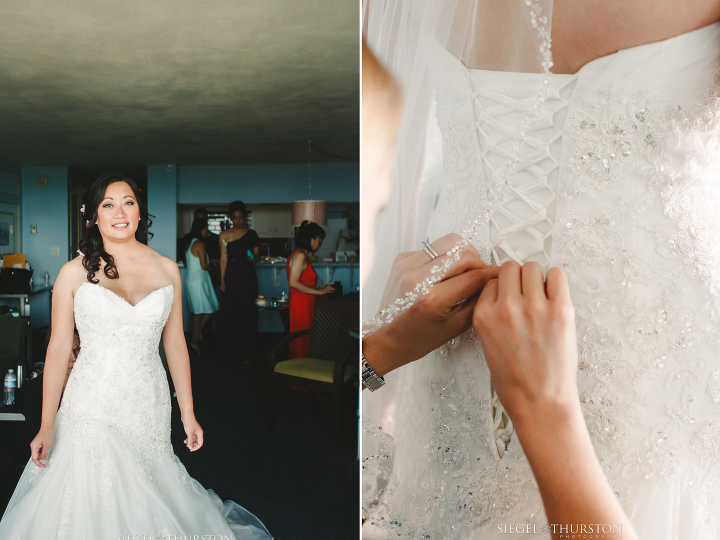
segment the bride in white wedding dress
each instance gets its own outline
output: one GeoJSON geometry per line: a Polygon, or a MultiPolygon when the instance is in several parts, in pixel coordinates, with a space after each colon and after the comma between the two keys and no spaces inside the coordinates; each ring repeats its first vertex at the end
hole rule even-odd
{"type": "MultiPolygon", "coordinates": [[[[530,1],[513,2],[532,36],[512,50],[487,38],[483,44],[498,55],[485,57],[477,42],[489,36],[501,41],[506,24],[480,26],[498,3],[466,2],[373,2],[366,10],[368,44],[397,76],[407,97],[392,199],[378,221],[378,259],[363,296],[365,314],[377,311],[394,253],[418,249],[424,236],[434,240],[452,232],[461,233],[489,264],[539,262],[545,270],[557,266],[566,272],[577,318],[580,403],[600,464],[641,539],[718,539],[720,487],[720,240],[720,146],[720,23],[714,23],[718,3],[704,2],[708,19],[679,32],[584,56],[598,41],[591,32],[576,39],[579,60],[566,54],[557,74],[548,74],[550,21],[561,20],[574,6],[530,1]],[[521,57],[517,50],[541,51],[538,58],[521,57]],[[463,36],[452,33],[460,23],[471,27],[463,36]]],[[[508,533],[510,524],[543,524],[545,517],[535,478],[493,388],[482,347],[472,331],[392,374],[385,387],[362,399],[365,428],[363,470],[364,538],[536,538],[531,534],[508,533]]],[[[618,9],[608,21],[593,19],[600,29],[605,21],[647,37],[641,16],[618,9]]],[[[396,303],[368,324],[370,330],[389,322],[403,307],[396,303]]],[[[587,8],[589,21],[596,2],[577,2],[574,9],[587,8]]],[[[653,7],[643,15],[649,20],[664,15],[653,7]]],[[[557,41],[568,44],[567,34],[560,33],[557,41]]],[[[666,27],[674,12],[664,11],[666,27]]]]}
{"type": "Polygon", "coordinates": [[[190,451],[195,451],[203,445],[203,432],[194,416],[188,353],[182,329],[182,285],[177,265],[143,244],[151,222],[143,203],[136,196],[138,189],[131,179],[111,173],[97,179],[88,191],[87,232],[80,245],[85,254],[64,265],[54,285],[51,335],[44,374],[42,426],[31,446],[32,454],[0,522],[0,537],[4,540],[91,539],[142,538],[216,538],[242,540],[269,540],[273,537],[256,517],[232,501],[224,501],[192,479],[174,453],[170,440],[171,403],[167,378],[158,353],[159,341],[162,337],[190,451]],[[81,339],[81,350],[69,378],[58,410],[75,324],[81,339]]]}

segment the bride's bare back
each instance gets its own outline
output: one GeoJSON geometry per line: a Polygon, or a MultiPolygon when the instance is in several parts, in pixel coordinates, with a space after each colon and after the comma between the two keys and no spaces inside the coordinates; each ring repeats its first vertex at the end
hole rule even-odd
{"type": "Polygon", "coordinates": [[[720,0],[554,0],[552,26],[553,73],[575,73],[585,64],[597,58],[631,47],[663,40],[700,28],[720,20],[720,0]]]}

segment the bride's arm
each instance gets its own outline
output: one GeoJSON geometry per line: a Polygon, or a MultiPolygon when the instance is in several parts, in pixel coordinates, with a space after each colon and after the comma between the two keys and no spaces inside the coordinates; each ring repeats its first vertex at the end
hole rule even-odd
{"type": "Polygon", "coordinates": [[[77,261],[71,261],[63,266],[57,277],[53,290],[52,303],[52,318],[51,335],[47,350],[43,376],[42,416],[40,431],[31,444],[31,455],[35,464],[41,467],[45,467],[44,463],[53,440],[55,419],[69,368],[69,361],[73,348],[74,326],[74,305],[73,290],[77,284],[79,276],[77,261]]]}
{"type": "Polygon", "coordinates": [[[182,311],[183,289],[179,270],[176,264],[168,259],[168,268],[172,276],[172,282],[174,286],[174,299],[171,311],[162,333],[164,348],[170,373],[174,385],[183,424],[188,438],[185,442],[192,452],[198,449],[203,445],[203,432],[195,418],[193,402],[189,356],[183,329],[182,311]]]}

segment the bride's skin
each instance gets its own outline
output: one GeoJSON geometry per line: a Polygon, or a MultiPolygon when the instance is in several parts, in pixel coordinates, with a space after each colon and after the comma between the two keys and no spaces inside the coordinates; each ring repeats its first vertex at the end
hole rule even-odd
{"type": "Polygon", "coordinates": [[[553,0],[553,5],[551,39],[552,38],[553,73],[575,73],[585,64],[597,58],[631,47],[663,40],[706,26],[720,20],[720,0],[553,0]]]}
{"type": "MultiPolygon", "coordinates": [[[[162,333],[164,347],[171,376],[174,384],[183,423],[187,438],[184,442],[192,452],[203,446],[203,432],[194,415],[189,357],[182,325],[182,284],[177,264],[136,240],[135,235],[140,219],[140,211],[132,189],[127,183],[120,181],[108,185],[103,200],[97,209],[88,209],[85,215],[94,220],[101,233],[105,250],[113,256],[120,278],[111,280],[104,275],[104,260],[95,276],[101,285],[125,299],[130,305],[135,305],[153,291],[168,285],[174,284],[174,299],[169,317],[162,333]]],[[[74,324],[74,295],[87,277],[80,255],[64,265],[58,275],[54,286],[52,302],[52,328],[45,361],[41,429],[31,444],[32,461],[43,468],[54,437],[54,424],[73,346],[74,324]]]]}

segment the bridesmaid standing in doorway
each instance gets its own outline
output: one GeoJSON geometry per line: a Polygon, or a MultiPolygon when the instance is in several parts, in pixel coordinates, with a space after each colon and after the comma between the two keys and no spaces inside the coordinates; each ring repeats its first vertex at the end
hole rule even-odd
{"type": "MultiPolygon", "coordinates": [[[[317,275],[308,258],[308,254],[315,252],[319,249],[326,235],[324,230],[315,222],[303,221],[297,232],[295,239],[296,249],[288,259],[286,268],[289,287],[289,297],[290,333],[311,328],[313,323],[317,298],[319,296],[334,292],[334,288],[328,285],[320,289],[317,288],[317,275]]],[[[306,335],[292,341],[289,346],[289,359],[305,358],[308,354],[311,335],[306,335]]]]}
{"type": "Polygon", "coordinates": [[[254,302],[258,292],[258,282],[254,263],[259,260],[259,238],[256,232],[247,226],[247,210],[244,202],[236,201],[230,204],[228,215],[232,223],[232,227],[222,232],[219,236],[220,251],[221,289],[219,314],[221,331],[221,357],[225,360],[244,360],[247,364],[251,363],[254,352],[254,345],[257,328],[257,312],[254,302]]]}

